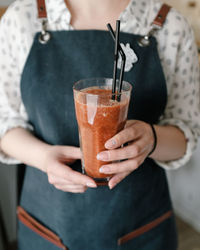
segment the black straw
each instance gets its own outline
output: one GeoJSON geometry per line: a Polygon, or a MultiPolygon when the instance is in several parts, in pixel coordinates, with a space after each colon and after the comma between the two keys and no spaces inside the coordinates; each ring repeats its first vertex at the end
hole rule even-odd
{"type": "Polygon", "coordinates": [[[116,98],[116,85],[117,71],[118,55],[118,48],[119,38],[120,22],[118,19],[116,22],[116,30],[115,45],[114,60],[113,78],[112,89],[112,100],[115,100],[116,98]]]}
{"type": "Polygon", "coordinates": [[[118,90],[117,101],[120,102],[121,100],[121,94],[123,81],[124,73],[125,65],[126,61],[126,57],[124,52],[123,51],[122,49],[122,56],[123,54],[122,59],[121,68],[119,82],[118,90]]]}
{"type": "MultiPolygon", "coordinates": [[[[117,97],[117,101],[119,101],[120,103],[121,97],[121,93],[123,81],[125,65],[126,61],[126,56],[124,52],[119,43],[119,33],[117,39],[117,30],[116,33],[116,37],[114,32],[112,28],[112,27],[108,22],[107,26],[108,30],[109,30],[112,37],[115,43],[115,47],[118,38],[118,47],[117,52],[118,50],[122,58],[121,68],[120,75],[118,90],[117,97]]],[[[114,88],[116,92],[116,73],[117,69],[116,60],[114,62],[113,85],[112,88],[113,86],[112,95],[114,88]]],[[[116,51],[116,46],[115,48],[115,53],[116,51]]],[[[115,60],[116,58],[116,53],[115,55],[115,60]]],[[[116,21],[119,22],[120,24],[120,21],[116,21]]],[[[118,53],[117,56],[118,58],[118,53]]],[[[113,95],[111,96],[113,97],[113,95]]],[[[115,96],[114,94],[114,98],[115,96]]],[[[115,91],[114,93],[115,94],[115,91]]]]}

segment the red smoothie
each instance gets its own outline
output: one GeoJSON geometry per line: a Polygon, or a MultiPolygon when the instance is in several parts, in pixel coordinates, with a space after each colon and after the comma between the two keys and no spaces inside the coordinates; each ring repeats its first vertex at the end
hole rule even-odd
{"type": "Polygon", "coordinates": [[[82,163],[85,171],[88,176],[95,178],[106,178],[111,176],[106,175],[99,172],[99,168],[103,165],[110,163],[101,161],[96,158],[98,153],[105,150],[105,142],[116,134],[123,129],[126,122],[129,102],[129,97],[122,94],[120,102],[115,101],[111,100],[111,90],[101,89],[97,87],[90,87],[92,88],[87,88],[78,93],[75,97],[75,103],[77,122],[78,120],[80,142],[83,155],[82,163]]]}

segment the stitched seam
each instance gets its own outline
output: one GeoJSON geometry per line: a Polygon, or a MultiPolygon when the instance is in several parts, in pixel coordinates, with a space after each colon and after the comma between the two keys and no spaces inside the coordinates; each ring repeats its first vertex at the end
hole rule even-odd
{"type": "Polygon", "coordinates": [[[22,223],[31,230],[33,231],[40,236],[49,241],[60,248],[64,250],[68,250],[67,249],[62,243],[59,237],[48,229],[44,227],[44,226],[40,224],[27,213],[26,212],[23,208],[19,207],[17,209],[18,218],[21,223],[22,223]]]}
{"type": "Polygon", "coordinates": [[[167,219],[172,216],[173,213],[172,210],[171,210],[149,223],[125,235],[118,239],[118,245],[121,245],[127,242],[128,241],[133,239],[149,231],[157,226],[167,219]]]}

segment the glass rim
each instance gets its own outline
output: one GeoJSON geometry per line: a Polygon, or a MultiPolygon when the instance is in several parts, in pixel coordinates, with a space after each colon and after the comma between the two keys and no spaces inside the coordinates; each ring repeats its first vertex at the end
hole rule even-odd
{"type": "MultiPolygon", "coordinates": [[[[97,81],[95,80],[103,81],[107,80],[112,82],[113,78],[105,78],[101,77],[97,78],[99,77],[95,78],[95,77],[93,78],[87,78],[79,80],[78,81],[74,83],[73,87],[73,91],[74,90],[81,93],[93,96],[100,96],[97,94],[87,93],[82,90],[84,89],[80,90],[76,89],[76,87],[80,82],[87,81],[97,81]]],[[[116,94],[120,94],[120,95],[128,93],[132,91],[132,85],[128,82],[123,80],[123,83],[126,83],[128,85],[129,89],[127,90],[123,90],[120,92],[116,94]]],[[[111,93],[107,93],[109,94],[104,94],[104,96],[108,95],[108,96],[113,94],[111,93]]],[[[119,79],[116,80],[119,81],[119,79]]],[[[89,86],[92,87],[94,86],[89,86]]],[[[111,85],[112,87],[112,84],[111,85]]]]}

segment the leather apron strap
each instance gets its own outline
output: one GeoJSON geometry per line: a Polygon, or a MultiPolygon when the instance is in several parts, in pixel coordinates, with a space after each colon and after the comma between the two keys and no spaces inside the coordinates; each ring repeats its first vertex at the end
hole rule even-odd
{"type": "Polygon", "coordinates": [[[169,12],[171,8],[172,7],[166,4],[163,4],[160,9],[157,15],[152,24],[160,27],[160,29],[163,25],[169,12]]]}
{"type": "Polygon", "coordinates": [[[37,0],[38,13],[38,17],[39,19],[42,18],[47,18],[46,6],[45,1],[46,0],[37,0]]]}
{"type": "MultiPolygon", "coordinates": [[[[166,4],[163,4],[160,9],[156,17],[153,22],[153,24],[158,25],[156,26],[162,27],[171,8],[172,7],[166,4]]],[[[45,0],[37,0],[38,12],[38,18],[47,18],[47,16],[45,0]]]]}

